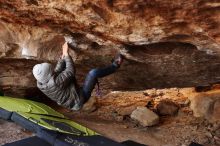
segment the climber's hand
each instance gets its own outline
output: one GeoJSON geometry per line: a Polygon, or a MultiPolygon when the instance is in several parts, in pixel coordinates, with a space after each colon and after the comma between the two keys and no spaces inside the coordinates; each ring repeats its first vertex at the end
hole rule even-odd
{"type": "Polygon", "coordinates": [[[62,47],[63,52],[62,57],[63,59],[64,57],[69,55],[69,51],[67,42],[65,42],[62,47]]]}

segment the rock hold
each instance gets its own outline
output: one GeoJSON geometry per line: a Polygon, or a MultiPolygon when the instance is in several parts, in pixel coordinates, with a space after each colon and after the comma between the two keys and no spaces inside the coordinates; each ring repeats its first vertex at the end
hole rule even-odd
{"type": "Polygon", "coordinates": [[[147,108],[145,107],[137,107],[137,109],[132,112],[131,117],[133,119],[138,121],[141,125],[145,127],[147,126],[151,126],[155,125],[159,123],[159,116],[157,115],[153,112],[147,108]]]}

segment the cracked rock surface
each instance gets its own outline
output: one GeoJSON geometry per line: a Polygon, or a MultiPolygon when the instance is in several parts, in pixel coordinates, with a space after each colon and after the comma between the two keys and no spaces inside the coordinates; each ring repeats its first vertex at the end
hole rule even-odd
{"type": "MultiPolygon", "coordinates": [[[[173,1],[151,0],[129,0],[125,1],[113,0],[56,0],[52,1],[46,0],[0,0],[0,54],[1,60],[7,58],[14,59],[31,59],[39,61],[54,61],[58,59],[61,53],[60,48],[64,40],[62,36],[68,36],[71,42],[71,54],[79,67],[77,71],[81,82],[84,80],[84,76],[91,68],[103,66],[109,63],[116,52],[121,51],[127,58],[121,70],[115,75],[108,78],[104,82],[112,81],[106,87],[123,90],[142,90],[148,88],[181,87],[203,85],[219,81],[220,72],[219,67],[220,60],[219,56],[220,38],[219,19],[220,15],[219,10],[220,4],[217,0],[207,1],[199,0],[173,1]]],[[[0,80],[1,84],[5,84],[2,73],[4,70],[13,70],[13,68],[1,68],[0,80]]],[[[30,82],[26,82],[21,84],[27,87],[30,82]]],[[[25,61],[29,64],[29,60],[25,61]]],[[[27,78],[34,78],[30,76],[27,78]]]]}
{"type": "MultiPolygon", "coordinates": [[[[47,62],[55,63],[61,55],[61,47],[65,39],[69,41],[70,47],[70,53],[76,64],[76,79],[82,85],[86,75],[90,69],[110,64],[111,60],[118,51],[127,57],[118,72],[99,81],[101,86],[102,98],[98,98],[93,102],[97,105],[88,107],[87,114],[64,113],[74,119],[93,127],[114,140],[120,141],[129,139],[150,145],[160,145],[169,144],[176,145],[189,144],[192,140],[207,145],[219,145],[219,122],[210,124],[208,120],[219,121],[219,91],[201,93],[191,96],[192,88],[172,88],[176,87],[193,87],[198,86],[209,88],[211,84],[220,82],[220,0],[177,0],[173,1],[163,0],[60,0],[0,0],[0,86],[6,95],[16,97],[23,97],[39,101],[46,101],[46,97],[36,88],[36,82],[32,74],[32,68],[36,63],[47,62]],[[162,117],[157,127],[142,128],[128,117],[138,106],[144,106],[155,112],[155,106],[163,99],[168,99],[179,105],[179,109],[175,116],[162,117]],[[111,130],[106,133],[106,127],[111,130]],[[162,136],[170,134],[166,137],[162,136]]],[[[60,107],[55,106],[58,110],[60,107]]]]}

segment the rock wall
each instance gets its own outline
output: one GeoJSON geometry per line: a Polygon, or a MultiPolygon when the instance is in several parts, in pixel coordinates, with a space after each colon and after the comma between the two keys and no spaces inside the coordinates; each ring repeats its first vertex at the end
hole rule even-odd
{"type": "Polygon", "coordinates": [[[220,3],[215,0],[208,1],[198,0],[174,1],[148,0],[129,0],[125,1],[113,0],[56,0],[52,1],[44,0],[0,0],[0,55],[1,59],[0,78],[0,85],[20,86],[25,87],[35,86],[33,83],[34,79],[30,72],[35,60],[37,62],[49,61],[54,63],[59,57],[61,53],[60,49],[61,45],[64,41],[63,36],[68,36],[71,41],[71,54],[76,62],[78,82],[82,83],[86,74],[91,68],[104,66],[110,62],[115,53],[119,51],[123,53],[127,59],[124,63],[119,72],[101,81],[102,87],[107,90],[139,90],[149,88],[180,87],[203,85],[219,81],[220,45],[219,16],[220,18],[220,3]],[[7,74],[8,77],[19,78],[21,74],[26,74],[23,76],[24,82],[8,82],[5,77],[5,72],[15,72],[19,74],[7,74]],[[28,65],[29,69],[27,71],[25,66],[18,63],[20,59],[28,65]],[[10,65],[3,65],[7,62],[10,65]]]}

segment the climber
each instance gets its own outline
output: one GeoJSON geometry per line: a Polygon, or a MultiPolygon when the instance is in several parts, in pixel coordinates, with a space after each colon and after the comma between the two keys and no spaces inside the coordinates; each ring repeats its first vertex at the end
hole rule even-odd
{"type": "Polygon", "coordinates": [[[80,110],[83,104],[87,102],[90,97],[93,90],[98,80],[98,78],[100,78],[104,77],[113,73],[119,68],[123,61],[124,57],[124,56],[120,54],[116,55],[111,65],[107,66],[108,67],[102,68],[92,69],[88,74],[85,80],[83,87],[79,87],[76,80],[75,75],[75,70],[73,61],[70,55],[69,56],[69,51],[67,41],[63,46],[62,48],[63,52],[62,56],[59,60],[54,70],[54,72],[51,64],[47,63],[38,64],[33,67],[33,74],[37,81],[37,85],[40,90],[51,99],[55,101],[60,105],[73,110],[80,110]]]}

